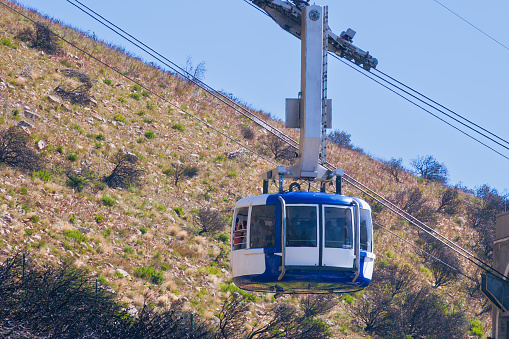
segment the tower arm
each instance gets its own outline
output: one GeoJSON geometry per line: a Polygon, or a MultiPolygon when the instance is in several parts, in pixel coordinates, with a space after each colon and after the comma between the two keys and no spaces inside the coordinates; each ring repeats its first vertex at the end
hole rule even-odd
{"type": "MultiPolygon", "coordinates": [[[[301,21],[302,9],[309,5],[308,1],[298,0],[289,1],[285,0],[249,0],[255,5],[263,10],[282,28],[298,38],[301,39],[301,21]]],[[[369,52],[364,51],[352,44],[355,31],[349,29],[338,36],[327,26],[328,40],[328,50],[333,53],[341,57],[351,61],[369,71],[372,68],[377,68],[378,60],[370,55],[369,52]]]]}

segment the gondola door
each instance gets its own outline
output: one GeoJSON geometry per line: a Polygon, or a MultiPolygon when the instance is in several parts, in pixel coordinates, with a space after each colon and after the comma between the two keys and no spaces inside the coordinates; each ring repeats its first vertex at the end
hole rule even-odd
{"type": "Polygon", "coordinates": [[[296,266],[320,266],[319,232],[318,205],[296,205],[287,205],[286,210],[286,246],[285,265],[296,266]]]}
{"type": "Polygon", "coordinates": [[[354,238],[353,216],[354,216],[352,207],[344,206],[322,205],[322,225],[323,229],[322,248],[322,266],[348,268],[354,268],[355,251],[354,246],[355,236],[354,238]]]}

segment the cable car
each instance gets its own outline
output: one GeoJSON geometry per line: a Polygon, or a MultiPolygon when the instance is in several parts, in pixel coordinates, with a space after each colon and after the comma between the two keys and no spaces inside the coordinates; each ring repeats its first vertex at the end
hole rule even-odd
{"type": "Polygon", "coordinates": [[[230,255],[233,280],[238,287],[249,291],[286,293],[307,293],[346,292],[359,290],[370,284],[374,263],[371,209],[364,200],[335,194],[316,192],[289,192],[266,194],[243,198],[235,206],[231,232],[232,246],[230,255]]]}
{"type": "MultiPolygon", "coordinates": [[[[286,100],[286,128],[300,128],[298,160],[292,167],[280,166],[263,174],[263,194],[244,198],[236,203],[232,222],[230,259],[233,281],[240,288],[252,291],[283,293],[327,293],[356,291],[368,286],[371,280],[375,257],[373,253],[373,233],[370,207],[364,200],[341,195],[341,178],[344,170],[326,168],[327,138],[326,130],[332,126],[332,101],[327,98],[327,64],[328,42],[332,36],[327,21],[327,8],[302,2],[298,3],[278,0],[252,1],[273,18],[276,22],[289,31],[296,32],[301,41],[301,91],[298,98],[286,100]],[[320,192],[300,192],[298,180],[308,181],[310,189],[313,182],[320,182],[320,192]],[[279,179],[279,193],[268,193],[269,181],[279,179]],[[336,194],[326,192],[327,184],[336,181],[336,194]],[[283,187],[285,178],[294,180],[286,192],[283,187]],[[294,192],[296,186],[299,190],[294,192]]],[[[274,135],[278,136],[282,133],[278,131],[274,135]]]]}

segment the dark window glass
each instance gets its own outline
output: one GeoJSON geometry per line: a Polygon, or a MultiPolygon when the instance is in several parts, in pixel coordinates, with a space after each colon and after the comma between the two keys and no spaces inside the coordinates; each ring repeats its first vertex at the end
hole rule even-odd
{"type": "Polygon", "coordinates": [[[365,250],[367,251],[372,252],[372,223],[370,211],[365,209],[361,209],[360,216],[360,246],[361,250],[365,250]]]}
{"type": "Polygon", "coordinates": [[[353,242],[352,229],[353,231],[352,215],[351,208],[324,207],[325,219],[325,247],[330,248],[352,248],[353,242]]]}
{"type": "Polygon", "coordinates": [[[255,248],[276,247],[276,205],[263,205],[261,206],[253,206],[251,212],[250,235],[250,248],[255,248]]]}
{"type": "Polygon", "coordinates": [[[317,210],[316,206],[287,206],[287,240],[286,246],[293,247],[317,247],[317,210]]]}
{"type": "Polygon", "coordinates": [[[246,248],[247,244],[247,231],[248,211],[248,207],[244,207],[237,210],[235,218],[235,221],[233,237],[234,250],[238,249],[242,249],[246,248]]]}

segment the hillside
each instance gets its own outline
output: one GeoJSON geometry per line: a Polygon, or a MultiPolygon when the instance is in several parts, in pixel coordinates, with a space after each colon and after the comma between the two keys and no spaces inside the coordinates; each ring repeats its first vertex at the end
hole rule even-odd
{"type": "MultiPolygon", "coordinates": [[[[50,51],[46,45],[34,46],[34,24],[4,7],[0,7],[0,130],[4,133],[14,126],[22,126],[29,134],[30,148],[43,158],[42,165],[28,169],[3,163],[0,167],[0,262],[24,252],[30,262],[60,265],[66,261],[88,270],[130,308],[140,309],[148,299],[162,310],[179,300],[210,323],[217,322],[217,313],[232,287],[228,261],[229,243],[229,221],[234,204],[240,198],[261,193],[261,173],[274,166],[250,151],[240,152],[236,140],[273,159],[266,132],[253,122],[184,79],[162,71],[105,44],[18,7],[27,16],[48,25],[51,30],[94,56],[99,62],[61,40],[55,41],[50,51]],[[124,185],[109,185],[106,179],[122,161],[134,164],[134,180],[124,185]],[[219,217],[221,227],[206,230],[199,221],[207,216],[219,217]],[[122,75],[128,77],[168,100],[164,101],[122,75]],[[229,138],[208,127],[203,121],[226,134],[229,138]]],[[[481,201],[470,192],[423,179],[404,170],[391,175],[391,166],[352,148],[329,143],[328,161],[369,187],[425,221],[432,227],[465,248],[475,250],[480,236],[471,226],[472,205],[481,201]],[[446,192],[453,192],[454,207],[440,207],[446,192]]],[[[426,288],[443,299],[443,316],[461,311],[467,321],[479,319],[487,330],[490,325],[483,299],[472,282],[459,275],[443,285],[436,282],[440,272],[429,258],[379,227],[375,231],[375,253],[382,283],[388,268],[406,272],[413,289],[426,288]]],[[[367,338],[373,336],[364,330],[368,324],[357,313],[363,301],[376,296],[370,286],[366,292],[336,297],[334,307],[323,317],[336,338],[367,338]]],[[[343,194],[362,197],[373,204],[374,221],[431,252],[439,247],[429,243],[416,229],[350,185],[345,185],[343,194]]],[[[272,294],[256,294],[252,323],[276,302],[272,294]]],[[[253,113],[296,139],[297,134],[263,112],[253,113]]],[[[465,274],[479,278],[479,272],[457,258],[465,274]]],[[[286,296],[278,299],[297,304],[298,297],[286,296]]],[[[464,335],[471,328],[464,323],[464,335]]]]}

